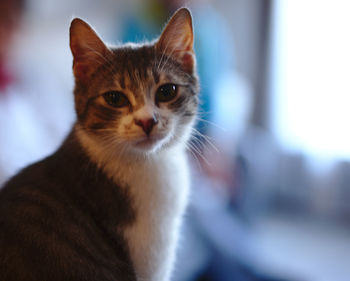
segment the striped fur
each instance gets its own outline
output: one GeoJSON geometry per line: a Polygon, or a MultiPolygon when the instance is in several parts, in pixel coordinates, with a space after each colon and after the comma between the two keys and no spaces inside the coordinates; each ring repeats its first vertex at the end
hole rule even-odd
{"type": "Polygon", "coordinates": [[[70,31],[70,45],[73,55],[73,70],[75,78],[74,92],[77,121],[70,134],[57,152],[45,159],[26,168],[8,182],[0,192],[0,276],[3,281],[63,280],[100,281],[134,280],[143,281],[169,281],[174,261],[179,228],[189,192],[189,178],[185,150],[197,110],[198,98],[198,80],[196,75],[191,16],[187,9],[181,9],[172,17],[158,41],[141,45],[131,44],[119,47],[107,47],[88,24],[79,19],[73,20],[70,31]],[[157,94],[161,86],[169,83],[177,88],[170,100],[164,101],[158,99],[157,94]],[[107,101],[105,93],[111,92],[123,94],[128,100],[121,107],[107,101]],[[147,119],[153,122],[150,128],[145,129],[147,119]]]}

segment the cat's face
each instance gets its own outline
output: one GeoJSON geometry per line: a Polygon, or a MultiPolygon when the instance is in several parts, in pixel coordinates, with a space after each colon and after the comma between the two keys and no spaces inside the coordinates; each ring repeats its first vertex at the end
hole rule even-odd
{"type": "Polygon", "coordinates": [[[193,38],[191,17],[187,9],[181,9],[175,14],[166,27],[159,39],[154,44],[131,45],[114,48],[107,48],[92,29],[84,21],[77,19],[73,20],[71,27],[71,47],[74,58],[73,68],[76,82],[75,91],[75,104],[79,124],[86,134],[108,149],[122,149],[143,152],[153,152],[180,142],[187,141],[196,113],[198,101],[198,82],[195,70],[195,60],[193,50],[193,38]]]}

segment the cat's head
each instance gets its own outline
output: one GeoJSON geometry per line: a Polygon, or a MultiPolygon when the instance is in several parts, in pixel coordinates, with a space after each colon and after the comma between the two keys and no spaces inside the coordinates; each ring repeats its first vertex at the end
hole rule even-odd
{"type": "Polygon", "coordinates": [[[197,111],[198,97],[198,82],[195,66],[195,57],[193,49],[193,32],[191,14],[186,8],[177,11],[166,26],[159,38],[152,43],[142,44],[130,44],[118,47],[107,47],[89,25],[80,19],[74,19],[71,24],[70,31],[70,45],[74,60],[73,65],[73,70],[75,78],[75,88],[74,92],[78,126],[85,136],[92,139],[97,143],[109,149],[122,149],[148,153],[171,146],[177,143],[187,141],[197,111]]]}

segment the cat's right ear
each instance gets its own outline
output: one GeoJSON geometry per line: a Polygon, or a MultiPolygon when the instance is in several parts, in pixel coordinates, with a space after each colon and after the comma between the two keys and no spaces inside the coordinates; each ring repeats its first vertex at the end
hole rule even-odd
{"type": "Polygon", "coordinates": [[[190,11],[186,8],[182,8],[175,12],[163,31],[156,45],[156,50],[162,54],[165,54],[172,57],[178,61],[182,67],[186,72],[193,73],[195,68],[195,58],[193,46],[194,38],[193,34],[192,17],[190,11]]]}
{"type": "Polygon", "coordinates": [[[87,82],[91,75],[97,68],[98,66],[102,64],[110,52],[110,51],[98,36],[94,30],[85,22],[79,18],[75,18],[71,23],[70,30],[70,46],[73,56],[73,71],[75,76],[78,80],[83,82],[87,82]]]}

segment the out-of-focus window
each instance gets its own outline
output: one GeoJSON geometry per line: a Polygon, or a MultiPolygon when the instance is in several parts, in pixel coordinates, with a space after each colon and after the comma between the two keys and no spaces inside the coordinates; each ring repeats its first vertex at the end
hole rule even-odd
{"type": "Polygon", "coordinates": [[[330,159],[350,157],[350,130],[349,126],[350,114],[350,18],[350,2],[338,0],[334,1],[319,1],[315,0],[301,1],[292,1],[280,0],[274,2],[273,32],[272,49],[272,87],[273,97],[271,124],[276,135],[285,149],[304,153],[308,155],[330,159]]]}

